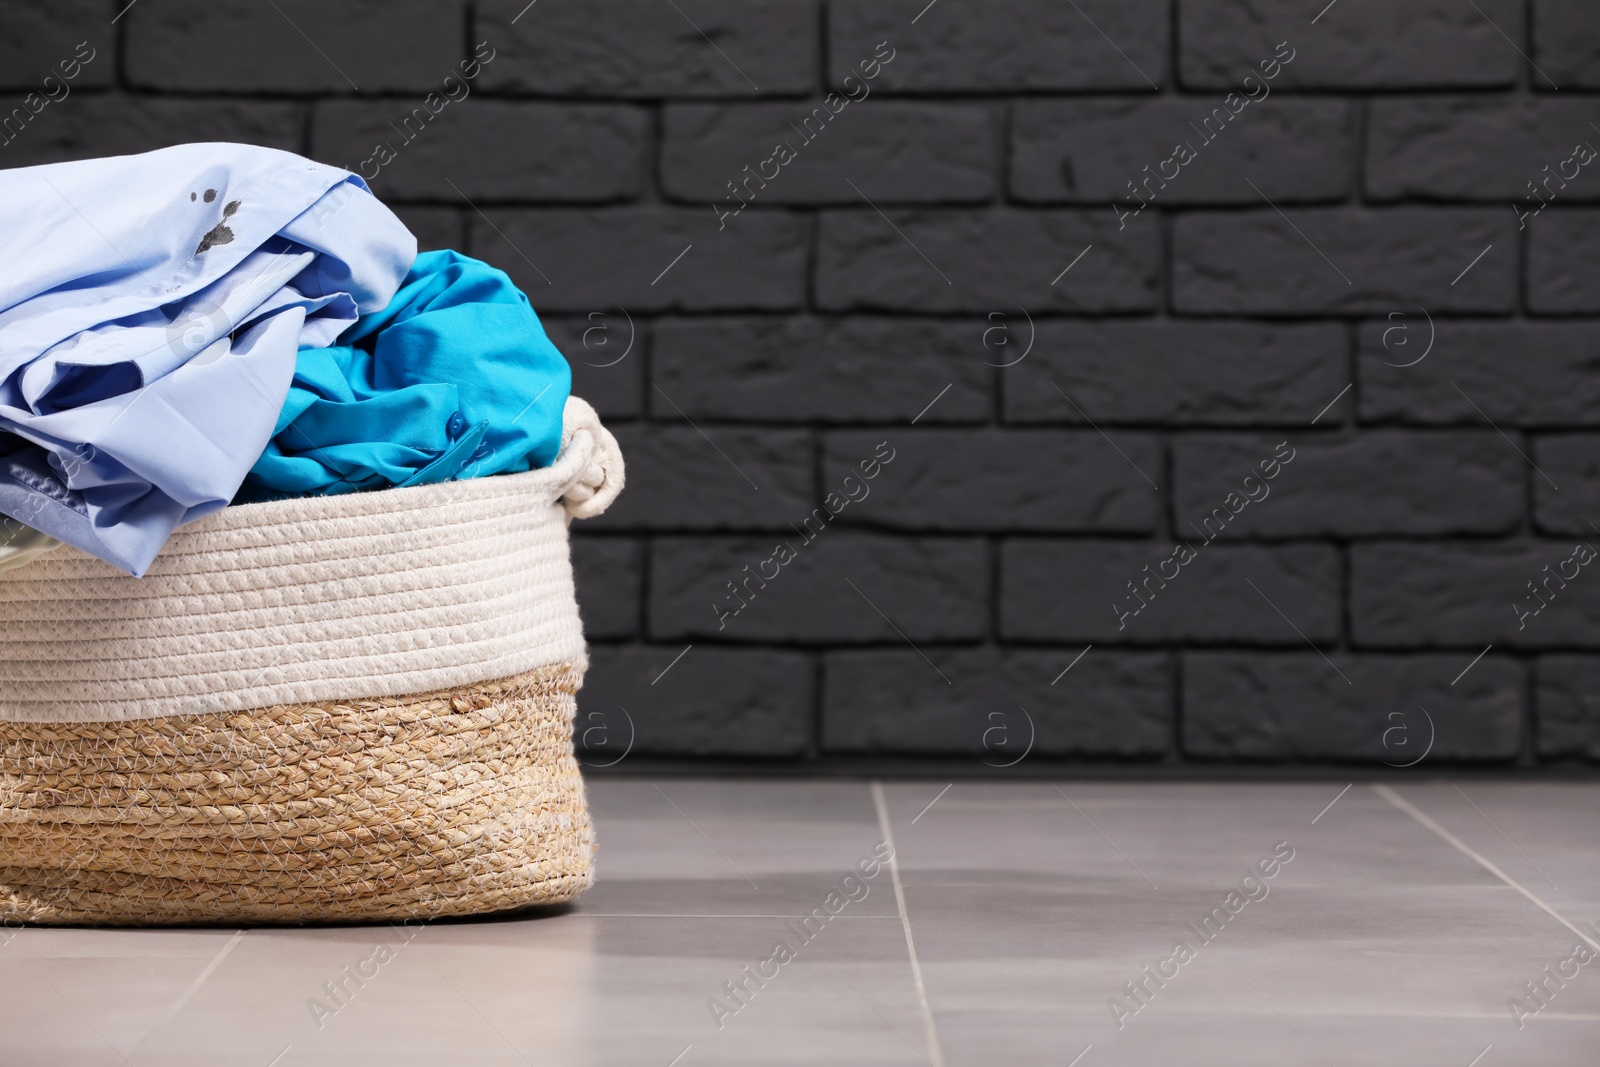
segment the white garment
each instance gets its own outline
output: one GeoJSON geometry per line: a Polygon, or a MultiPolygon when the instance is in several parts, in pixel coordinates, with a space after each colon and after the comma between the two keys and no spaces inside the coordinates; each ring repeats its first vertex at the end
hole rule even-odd
{"type": "Polygon", "coordinates": [[[10,519],[0,519],[0,572],[22,566],[62,544],[59,540],[10,519]]]}

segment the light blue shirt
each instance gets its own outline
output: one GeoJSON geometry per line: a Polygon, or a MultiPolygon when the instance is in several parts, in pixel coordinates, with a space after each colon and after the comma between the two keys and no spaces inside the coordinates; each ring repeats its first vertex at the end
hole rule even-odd
{"type": "Polygon", "coordinates": [[[189,144],[139,155],[0,171],[0,443],[0,512],[139,576],[175,527],[226,506],[272,436],[294,374],[298,349],[329,345],[360,316],[387,307],[416,256],[416,240],[356,175],[284,152],[241,144],[189,144]]]}

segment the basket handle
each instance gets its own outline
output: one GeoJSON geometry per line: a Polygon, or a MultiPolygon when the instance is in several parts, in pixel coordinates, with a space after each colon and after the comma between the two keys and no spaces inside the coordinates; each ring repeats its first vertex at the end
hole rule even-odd
{"type": "Polygon", "coordinates": [[[590,404],[575,396],[568,396],[563,415],[562,447],[553,468],[559,472],[559,498],[571,519],[585,519],[598,516],[617,498],[625,484],[625,467],[620,447],[612,433],[603,426],[598,415],[590,404]]]}

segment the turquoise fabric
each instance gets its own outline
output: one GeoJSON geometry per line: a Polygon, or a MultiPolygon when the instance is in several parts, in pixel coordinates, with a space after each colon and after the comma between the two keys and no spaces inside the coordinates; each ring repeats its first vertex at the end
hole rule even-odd
{"type": "Polygon", "coordinates": [[[300,349],[289,394],[268,447],[249,474],[236,502],[409,486],[523,471],[552,464],[560,448],[563,409],[571,386],[570,366],[548,338],[528,300],[502,271],[450,250],[421,253],[395,297],[383,311],[363,316],[330,347],[300,349]]]}

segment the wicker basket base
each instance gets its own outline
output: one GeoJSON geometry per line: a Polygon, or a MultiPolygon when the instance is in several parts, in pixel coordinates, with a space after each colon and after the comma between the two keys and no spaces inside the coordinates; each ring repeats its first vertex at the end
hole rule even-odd
{"type": "Polygon", "coordinates": [[[478,914],[572,900],[592,883],[593,834],[571,738],[581,667],[559,664],[503,680],[425,695],[275,707],[258,711],[109,723],[0,723],[0,919],[9,922],[151,924],[358,921],[478,914]]]}

